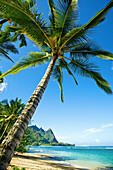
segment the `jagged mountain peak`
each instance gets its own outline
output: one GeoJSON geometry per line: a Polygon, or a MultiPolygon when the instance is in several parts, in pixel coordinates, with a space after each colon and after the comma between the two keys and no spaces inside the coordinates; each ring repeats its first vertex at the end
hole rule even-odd
{"type": "Polygon", "coordinates": [[[41,130],[35,125],[31,125],[33,126],[28,126],[31,128],[37,131],[41,130]]]}
{"type": "Polygon", "coordinates": [[[34,132],[40,134],[43,139],[47,141],[47,143],[58,143],[58,142],[52,130],[49,128],[47,131],[42,128],[43,127],[39,128],[35,125],[33,125],[29,127],[32,129],[33,129],[34,132]]]}
{"type": "Polygon", "coordinates": [[[53,135],[53,131],[49,128],[46,132],[51,132],[53,135]]]}
{"type": "Polygon", "coordinates": [[[43,128],[41,126],[40,131],[45,132],[43,128]]]}

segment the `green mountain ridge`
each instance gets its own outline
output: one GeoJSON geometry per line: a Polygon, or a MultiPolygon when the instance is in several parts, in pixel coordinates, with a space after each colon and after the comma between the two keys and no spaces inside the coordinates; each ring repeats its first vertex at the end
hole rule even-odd
{"type": "Polygon", "coordinates": [[[31,125],[33,126],[29,126],[26,131],[24,136],[27,136],[27,139],[30,146],[37,146],[42,145],[57,146],[74,146],[74,144],[71,144],[60,142],[59,143],[55,136],[53,132],[50,128],[48,130],[44,130],[41,126],[41,128],[39,128],[35,125],[31,125]]]}
{"type": "Polygon", "coordinates": [[[32,131],[33,129],[33,131],[35,134],[38,141],[41,141],[39,143],[47,144],[54,143],[58,143],[57,139],[56,139],[54,134],[52,130],[49,128],[46,132],[43,128],[39,128],[35,125],[29,127],[32,131]]]}

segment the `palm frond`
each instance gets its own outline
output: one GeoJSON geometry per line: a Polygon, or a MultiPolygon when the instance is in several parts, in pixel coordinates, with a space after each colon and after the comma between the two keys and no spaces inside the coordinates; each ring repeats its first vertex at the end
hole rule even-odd
{"type": "Polygon", "coordinates": [[[18,40],[20,41],[19,47],[22,48],[20,47],[27,46],[27,44],[25,36],[22,32],[21,28],[17,26],[6,26],[6,31],[9,33],[11,33],[10,40],[10,41],[15,42],[18,40]]]}
{"type": "Polygon", "coordinates": [[[50,46],[51,46],[51,42],[50,42],[48,37],[45,31],[47,31],[47,28],[45,26],[46,23],[45,22],[42,18],[41,14],[34,13],[34,10],[33,13],[31,7],[30,3],[31,1],[12,0],[8,0],[4,1],[5,0],[0,0],[0,10],[6,19],[9,18],[17,24],[19,24],[20,25],[22,29],[24,34],[26,34],[28,38],[29,38],[40,46],[41,46],[45,43],[46,43],[50,46]]]}
{"type": "Polygon", "coordinates": [[[58,84],[60,88],[61,94],[61,101],[63,102],[64,101],[63,97],[63,93],[62,82],[62,77],[63,79],[62,75],[63,77],[61,67],[59,65],[59,61],[57,66],[56,64],[53,71],[53,77],[56,81],[57,79],[58,84]]]}
{"type": "Polygon", "coordinates": [[[0,55],[5,57],[14,63],[12,59],[8,56],[8,54],[4,49],[0,48],[0,55]]]}
{"type": "Polygon", "coordinates": [[[15,53],[13,54],[18,54],[18,51],[16,47],[9,41],[7,42],[6,42],[2,44],[0,44],[0,45],[5,51],[15,53]]]}
{"type": "Polygon", "coordinates": [[[50,54],[51,52],[52,54],[52,51],[50,47],[46,44],[45,44],[40,48],[42,52],[46,52],[50,54]]]}
{"type": "Polygon", "coordinates": [[[95,63],[88,62],[90,61],[83,59],[85,60],[81,59],[82,60],[78,59],[72,59],[72,60],[62,56],[62,58],[66,59],[70,61],[69,66],[74,72],[75,73],[76,73],[81,76],[86,77],[88,77],[94,79],[97,85],[103,90],[107,93],[110,94],[112,94],[112,91],[109,83],[104,79],[103,79],[101,75],[98,71],[98,67],[93,64],[95,63]]]}
{"type": "Polygon", "coordinates": [[[93,78],[98,86],[99,87],[103,90],[108,94],[113,94],[113,92],[112,92],[110,84],[104,79],[103,78],[100,73],[95,72],[91,71],[91,78],[93,78]]]}
{"type": "Polygon", "coordinates": [[[50,58],[52,55],[45,52],[42,53],[38,52],[32,52],[27,54],[30,56],[23,59],[23,63],[26,62],[27,63],[31,61],[32,59],[32,66],[35,65],[33,66],[38,65],[45,63],[47,63],[50,59],[50,58]],[[34,65],[33,63],[34,61],[34,65]]]}
{"type": "Polygon", "coordinates": [[[48,0],[49,7],[51,12],[49,19],[50,19],[52,29],[55,29],[55,5],[53,1],[54,0],[48,0]]]}
{"type": "Polygon", "coordinates": [[[10,33],[11,32],[9,32],[5,30],[6,31],[0,30],[0,44],[2,44],[7,41],[9,41],[10,33]]]}
{"type": "Polygon", "coordinates": [[[90,29],[96,26],[105,20],[106,15],[110,10],[113,6],[113,0],[112,0],[106,5],[107,6],[98,12],[96,14],[85,26],[85,29],[90,29]]]}
{"type": "Polygon", "coordinates": [[[73,69],[74,72],[79,75],[85,77],[90,77],[90,72],[88,71],[94,71],[98,70],[99,72],[99,68],[96,66],[95,66],[93,62],[89,62],[89,60],[85,59],[72,59],[70,63],[69,62],[69,66],[72,70],[73,69]]]}
{"type": "Polygon", "coordinates": [[[62,37],[60,44],[61,47],[60,48],[61,51],[64,47],[70,46],[73,46],[77,44],[83,43],[85,40],[87,43],[88,37],[87,35],[89,31],[88,29],[87,31],[83,29],[81,32],[81,27],[77,27],[79,26],[76,27],[70,31],[66,34],[64,35],[66,36],[62,37]],[[76,31],[76,35],[74,35],[75,33],[76,31]],[[69,42],[68,40],[69,38],[69,42]]]}
{"type": "Polygon", "coordinates": [[[13,60],[8,56],[8,52],[12,52],[13,53],[18,54],[18,50],[17,49],[10,40],[11,35],[10,34],[9,32],[5,30],[3,32],[1,29],[0,34],[0,55],[5,57],[13,62],[13,60]]]}
{"type": "Polygon", "coordinates": [[[27,44],[24,34],[21,34],[19,37],[19,39],[21,42],[19,45],[20,48],[24,46],[27,46],[27,44]]]}
{"type": "Polygon", "coordinates": [[[97,45],[97,43],[89,41],[89,42],[81,44],[81,45],[74,48],[69,51],[66,52],[70,52],[71,57],[76,57],[74,58],[80,57],[80,58],[84,57],[82,58],[87,58],[95,56],[105,60],[113,60],[113,54],[100,48],[101,47],[97,45]]]}
{"type": "Polygon", "coordinates": [[[67,44],[70,42],[72,42],[72,41],[81,37],[87,33],[89,29],[93,28],[99,24],[106,19],[105,18],[106,15],[113,6],[113,0],[111,0],[106,6],[106,7],[99,11],[88,23],[80,27],[76,28],[75,28],[70,31],[64,36],[62,40],[62,44],[60,50],[67,44]]]}
{"type": "Polygon", "coordinates": [[[71,49],[77,48],[85,44],[86,44],[87,41],[83,41],[82,43],[78,43],[74,45],[71,45],[70,43],[70,45],[63,48],[62,49],[61,55],[63,53],[67,53],[67,50],[70,50],[71,52],[71,49]]]}
{"type": "Polygon", "coordinates": [[[12,114],[8,117],[4,119],[6,120],[2,119],[1,122],[4,120],[4,122],[6,122],[11,119],[14,115],[12,114]]]}
{"type": "Polygon", "coordinates": [[[0,104],[4,105],[8,107],[9,106],[8,101],[9,100],[5,99],[1,101],[0,100],[0,104]]]}
{"type": "Polygon", "coordinates": [[[78,83],[70,69],[67,62],[62,58],[60,59],[59,60],[59,64],[61,68],[65,68],[67,71],[70,77],[71,76],[72,76],[77,86],[78,84],[78,83]]]}
{"type": "Polygon", "coordinates": [[[2,78],[10,74],[15,74],[24,69],[26,69],[26,68],[35,66],[49,61],[49,58],[52,56],[47,53],[32,52],[28,54],[29,56],[30,57],[23,58],[22,61],[19,62],[13,67],[5,73],[0,76],[0,78],[2,78]]]}
{"type": "Polygon", "coordinates": [[[59,44],[60,42],[61,37],[62,37],[68,32],[74,28],[76,27],[76,23],[78,19],[77,10],[77,0],[58,0],[56,10],[56,15],[57,27],[61,29],[61,31],[59,33],[59,44]]]}
{"type": "MultiPolygon", "coordinates": [[[[0,79],[0,84],[3,83],[3,78],[0,79]]],[[[0,70],[0,75],[1,77],[2,73],[0,70]]]]}

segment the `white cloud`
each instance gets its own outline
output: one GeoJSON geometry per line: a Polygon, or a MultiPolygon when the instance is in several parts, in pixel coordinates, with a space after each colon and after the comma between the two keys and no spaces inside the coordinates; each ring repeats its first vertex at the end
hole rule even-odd
{"type": "Polygon", "coordinates": [[[7,86],[7,82],[4,82],[0,84],[0,92],[2,92],[7,86]]]}
{"type": "Polygon", "coordinates": [[[100,128],[94,128],[86,129],[84,132],[84,133],[83,137],[88,136],[92,134],[93,134],[97,133],[102,132],[106,129],[112,127],[113,127],[113,123],[109,123],[107,124],[101,125],[100,128]]]}
{"type": "Polygon", "coordinates": [[[102,125],[102,129],[109,128],[109,127],[113,127],[113,123],[110,123],[102,125]]]}
{"type": "Polygon", "coordinates": [[[99,132],[100,132],[104,129],[98,128],[100,129],[94,128],[89,128],[91,129],[87,129],[84,131],[90,134],[96,133],[99,132]]]}

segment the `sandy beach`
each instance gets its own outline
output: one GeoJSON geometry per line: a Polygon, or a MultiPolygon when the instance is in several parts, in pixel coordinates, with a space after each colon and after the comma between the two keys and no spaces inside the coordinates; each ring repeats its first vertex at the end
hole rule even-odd
{"type": "Polygon", "coordinates": [[[21,168],[25,168],[27,170],[61,170],[65,169],[70,170],[88,170],[87,168],[77,167],[79,166],[75,167],[74,167],[64,163],[64,162],[57,161],[52,160],[52,157],[47,156],[39,154],[31,153],[19,153],[15,155],[11,161],[10,166],[9,165],[8,170],[11,170],[12,168],[12,167],[16,166],[20,168],[21,170],[21,168]]]}

